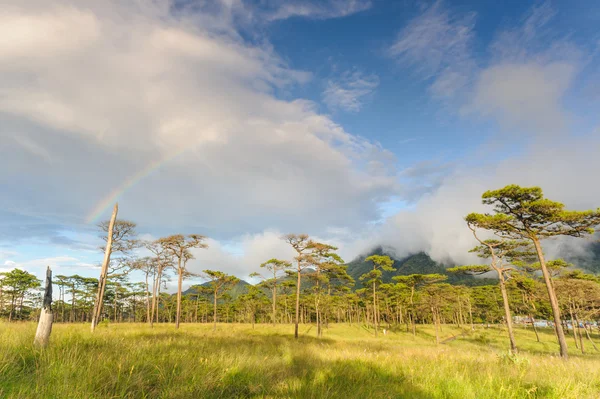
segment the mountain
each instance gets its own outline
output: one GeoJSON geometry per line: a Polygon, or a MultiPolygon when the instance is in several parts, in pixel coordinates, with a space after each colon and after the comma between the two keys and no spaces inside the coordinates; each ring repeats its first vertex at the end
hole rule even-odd
{"type": "MultiPolygon", "coordinates": [[[[229,295],[234,299],[244,294],[248,293],[248,288],[251,284],[243,280],[239,280],[227,293],[229,295]]],[[[196,295],[197,291],[193,286],[186,290],[181,294],[185,295],[190,294],[196,295]]],[[[209,287],[209,282],[204,283],[199,286],[205,287],[209,287]]],[[[209,294],[205,294],[208,296],[213,297],[209,294]]]]}
{"type": "MultiPolygon", "coordinates": [[[[448,283],[458,285],[476,286],[497,284],[497,280],[493,278],[484,278],[452,274],[445,272],[447,268],[455,265],[435,262],[426,253],[422,252],[402,258],[396,257],[392,251],[387,251],[379,246],[368,253],[360,256],[347,264],[347,273],[355,279],[354,290],[364,287],[359,277],[372,269],[372,263],[363,261],[370,255],[387,255],[395,261],[393,267],[397,270],[390,272],[384,271],[382,277],[383,283],[394,283],[393,277],[399,275],[422,274],[442,274],[448,276],[448,283]]],[[[578,267],[594,273],[600,273],[600,241],[590,244],[588,256],[583,256],[566,252],[564,258],[578,267]]],[[[249,283],[241,279],[228,293],[233,300],[248,292],[249,283]]],[[[304,278],[302,282],[303,289],[310,288],[311,282],[304,278]]],[[[185,294],[195,294],[196,290],[192,287],[182,293],[185,294]]],[[[286,276],[279,279],[282,281],[296,278],[286,276]]],[[[208,286],[208,283],[204,283],[200,286],[208,286]]],[[[263,289],[267,295],[267,290],[263,289]]]]}
{"type": "MultiPolygon", "coordinates": [[[[393,277],[399,275],[422,274],[441,274],[449,276],[447,282],[457,285],[477,286],[495,284],[498,282],[494,279],[488,278],[477,278],[470,276],[455,275],[446,272],[447,268],[454,265],[445,265],[434,261],[426,254],[422,252],[402,258],[398,258],[391,252],[378,247],[366,254],[358,257],[347,264],[348,267],[347,272],[355,281],[354,290],[362,288],[363,284],[359,279],[360,276],[372,269],[372,263],[363,261],[366,257],[373,255],[387,255],[394,260],[394,267],[396,270],[390,272],[384,271],[382,279],[384,283],[394,283],[393,277]]],[[[241,280],[228,291],[228,295],[235,300],[240,296],[248,293],[248,288],[251,284],[243,280],[241,280]]],[[[303,289],[311,288],[312,284],[309,280],[303,277],[302,285],[303,289]]],[[[193,287],[184,291],[182,295],[196,294],[197,290],[193,287]]],[[[296,279],[293,277],[285,276],[280,278],[280,282],[285,280],[296,279]]],[[[207,282],[199,285],[203,287],[208,287],[209,283],[207,282]]],[[[267,295],[267,290],[263,289],[267,295]]],[[[205,294],[207,297],[211,294],[205,294]]],[[[305,270],[304,273],[310,272],[305,270]]]]}
{"type": "Polygon", "coordinates": [[[384,283],[394,283],[393,277],[399,275],[422,274],[441,274],[449,276],[447,282],[456,285],[463,284],[461,285],[475,286],[493,284],[497,283],[494,279],[486,278],[477,278],[470,276],[458,275],[447,273],[446,269],[454,265],[445,265],[434,261],[426,254],[422,252],[399,259],[391,252],[379,247],[366,254],[358,257],[348,264],[347,273],[353,277],[356,283],[354,289],[363,288],[363,283],[359,280],[360,276],[371,270],[373,266],[371,262],[365,262],[364,259],[372,255],[386,255],[393,259],[395,271],[384,271],[382,274],[382,279],[384,283]]]}
{"type": "MultiPolygon", "coordinates": [[[[564,252],[563,256],[566,261],[573,264],[577,268],[583,269],[587,272],[590,272],[596,274],[600,274],[600,241],[596,241],[591,243],[586,247],[587,251],[583,254],[579,252],[565,251],[564,252]]],[[[597,234],[594,238],[598,238],[597,234]]]]}

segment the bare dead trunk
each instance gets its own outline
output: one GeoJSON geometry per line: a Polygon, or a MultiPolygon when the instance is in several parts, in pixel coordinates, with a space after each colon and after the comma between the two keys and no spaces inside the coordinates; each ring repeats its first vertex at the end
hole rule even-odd
{"type": "Polygon", "coordinates": [[[118,211],[118,203],[116,203],[109,223],[107,241],[104,258],[98,285],[98,289],[91,322],[91,332],[94,332],[96,326],[99,320],[101,314],[106,283],[107,278],[108,266],[110,262],[110,257],[112,248],[113,230],[118,211]]]}
{"type": "Polygon", "coordinates": [[[36,332],[34,342],[35,345],[43,348],[48,345],[51,333],[53,320],[53,314],[51,305],[52,299],[52,273],[49,266],[46,273],[46,281],[45,292],[38,326],[36,332]]]}

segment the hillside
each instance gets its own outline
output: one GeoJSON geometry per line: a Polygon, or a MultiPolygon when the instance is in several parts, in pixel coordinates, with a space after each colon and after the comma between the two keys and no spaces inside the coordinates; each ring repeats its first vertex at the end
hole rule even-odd
{"type": "MultiPolygon", "coordinates": [[[[380,255],[384,254],[390,256],[394,261],[394,266],[397,271],[387,272],[383,272],[383,283],[395,282],[391,278],[398,275],[423,274],[431,274],[436,273],[448,275],[448,282],[457,285],[461,284],[471,286],[487,285],[496,283],[495,279],[485,278],[476,278],[469,276],[458,276],[446,272],[446,268],[451,266],[438,263],[433,260],[425,253],[419,253],[400,259],[395,258],[395,256],[379,247],[373,250],[366,255],[362,255],[348,263],[348,273],[355,281],[354,290],[364,287],[358,277],[369,271],[372,267],[371,262],[364,262],[365,258],[371,255],[376,254],[380,255]]],[[[241,279],[228,293],[234,300],[248,292],[248,288],[251,284],[241,279]]],[[[302,283],[303,289],[311,288],[312,283],[305,278],[302,283]]],[[[184,295],[196,294],[196,290],[193,286],[183,292],[184,295]]],[[[293,277],[281,277],[281,281],[293,279],[293,277]]],[[[199,286],[208,286],[209,283],[204,283],[199,286]]],[[[263,289],[267,295],[267,289],[263,289]]]]}
{"type": "MultiPolygon", "coordinates": [[[[245,294],[248,293],[248,288],[251,284],[243,280],[241,280],[227,292],[233,299],[245,294]]],[[[190,288],[184,291],[182,295],[192,294],[196,295],[197,291],[194,287],[190,287],[190,288]]],[[[207,281],[206,283],[200,284],[200,286],[207,287],[210,285],[207,281]]],[[[209,296],[209,294],[206,295],[209,296]]]]}
{"type": "Polygon", "coordinates": [[[578,253],[571,253],[567,252],[564,256],[565,260],[575,265],[575,267],[583,269],[588,272],[596,274],[600,273],[600,241],[597,241],[590,244],[586,253],[587,256],[583,256],[578,253]]]}
{"type": "Polygon", "coordinates": [[[372,269],[372,263],[363,260],[372,254],[383,255],[387,255],[394,260],[394,267],[396,270],[391,272],[383,271],[383,283],[393,282],[392,278],[399,275],[422,274],[431,274],[435,273],[447,275],[449,284],[462,284],[472,286],[495,284],[495,280],[488,278],[477,278],[469,276],[454,275],[446,272],[447,267],[451,267],[453,265],[445,265],[438,263],[433,260],[426,254],[422,252],[400,259],[396,258],[391,252],[385,251],[380,247],[375,249],[366,255],[360,256],[348,264],[348,273],[355,279],[356,283],[354,289],[360,288],[363,286],[359,278],[362,275],[372,269]]]}

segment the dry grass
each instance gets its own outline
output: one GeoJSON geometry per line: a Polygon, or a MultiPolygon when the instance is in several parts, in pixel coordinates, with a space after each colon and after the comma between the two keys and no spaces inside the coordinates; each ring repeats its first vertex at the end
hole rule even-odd
{"type": "MultiPolygon", "coordinates": [[[[432,327],[420,327],[417,337],[400,331],[376,338],[361,326],[331,325],[321,340],[314,338],[315,329],[307,325],[300,327],[303,335],[299,341],[293,340],[293,326],[257,325],[255,331],[249,325],[219,325],[215,334],[209,325],[183,325],[179,332],[171,325],[159,325],[152,329],[142,324],[102,325],[93,336],[88,325],[55,325],[49,349],[41,351],[31,346],[35,329],[34,323],[14,324],[2,323],[0,327],[0,398],[354,398],[600,398],[600,354],[577,355],[573,346],[571,359],[565,362],[553,355],[559,349],[550,331],[542,333],[542,343],[537,343],[532,331],[518,330],[516,338],[523,351],[516,357],[506,356],[506,335],[499,329],[481,329],[446,344],[435,346],[432,327]]],[[[457,328],[445,327],[441,335],[445,337],[461,333],[457,328]]]]}

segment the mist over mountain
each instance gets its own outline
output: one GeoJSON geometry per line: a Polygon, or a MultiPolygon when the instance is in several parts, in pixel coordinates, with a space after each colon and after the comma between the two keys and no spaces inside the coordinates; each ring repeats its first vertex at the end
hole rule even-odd
{"type": "MultiPolygon", "coordinates": [[[[394,260],[393,267],[397,270],[391,271],[383,271],[382,276],[383,283],[394,283],[393,277],[402,275],[419,274],[442,274],[448,277],[447,282],[454,285],[464,285],[471,286],[492,285],[496,284],[496,279],[493,274],[483,277],[478,277],[448,273],[446,269],[459,265],[452,262],[437,262],[425,252],[420,252],[406,256],[398,256],[394,248],[377,246],[372,249],[361,254],[347,264],[347,272],[354,279],[355,283],[351,290],[363,288],[363,282],[359,281],[360,276],[372,269],[372,262],[365,262],[366,258],[372,255],[387,255],[394,260]]],[[[558,246],[551,251],[553,259],[557,257],[562,257],[574,266],[587,272],[600,273],[600,242],[591,242],[584,251],[573,250],[573,247],[568,245],[558,246]]],[[[227,294],[233,299],[249,292],[247,288],[253,284],[241,279],[227,294]]],[[[302,285],[303,290],[308,289],[313,285],[304,277],[302,285]]],[[[184,294],[194,294],[198,291],[192,285],[184,294]]],[[[285,276],[281,280],[287,280],[293,278],[285,276]]],[[[207,287],[209,283],[203,283],[199,286],[207,287]]],[[[480,263],[486,263],[483,259],[480,263]]],[[[208,293],[204,295],[211,296],[208,293]]]]}

